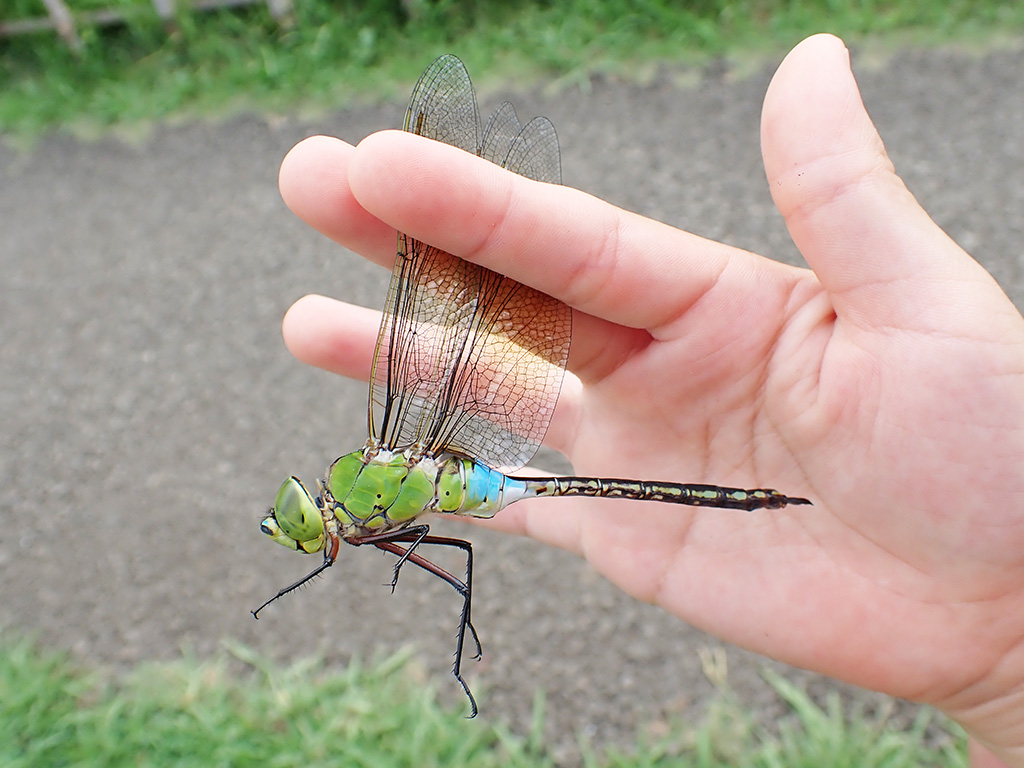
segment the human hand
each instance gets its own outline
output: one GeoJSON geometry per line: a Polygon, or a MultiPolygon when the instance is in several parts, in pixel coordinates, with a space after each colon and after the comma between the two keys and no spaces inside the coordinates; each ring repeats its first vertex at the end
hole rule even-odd
{"type": "MultiPolygon", "coordinates": [[[[765,98],[761,143],[771,192],[811,270],[794,268],[628,213],[576,190],[532,182],[447,146],[392,130],[370,136],[357,147],[318,136],[295,147],[281,166],[281,194],[299,216],[333,239],[389,268],[394,259],[396,229],[557,296],[574,307],[574,335],[566,380],[546,442],[569,457],[580,474],[765,487],[812,499],[816,506],[750,513],[578,498],[519,502],[489,524],[576,551],[619,587],[733,643],[865,687],[932,704],[946,711],[1010,765],[1024,763],[1024,320],[989,275],[931,221],[896,176],[858,95],[844,47],[834,38],[819,35],[804,42],[782,63],[765,98]]],[[[294,305],[285,320],[285,341],[299,360],[350,376],[367,379],[380,314],[315,296],[294,305]]]]}

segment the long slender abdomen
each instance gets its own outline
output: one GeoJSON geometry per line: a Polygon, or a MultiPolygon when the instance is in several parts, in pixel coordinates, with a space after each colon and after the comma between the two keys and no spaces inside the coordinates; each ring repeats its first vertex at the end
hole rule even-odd
{"type": "Polygon", "coordinates": [[[569,476],[545,478],[512,478],[518,483],[524,483],[526,491],[525,496],[584,496],[631,499],[742,510],[774,509],[786,506],[812,504],[808,499],[797,497],[788,497],[773,489],[740,489],[701,484],[680,484],[661,482],[569,476]]]}

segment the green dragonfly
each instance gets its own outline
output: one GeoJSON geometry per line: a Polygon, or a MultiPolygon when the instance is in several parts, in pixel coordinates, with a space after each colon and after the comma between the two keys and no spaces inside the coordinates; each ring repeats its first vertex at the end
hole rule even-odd
{"type": "MultiPolygon", "coordinates": [[[[361,449],[340,457],[331,465],[315,496],[295,476],[284,481],[260,529],[276,542],[303,553],[324,552],[323,561],[307,576],[282,590],[252,613],[306,583],[334,564],[342,542],[355,546],[370,545],[397,556],[390,587],[395,588],[401,567],[409,562],[444,580],[458,592],[463,601],[452,672],[470,701],[472,718],[478,707],[460,669],[468,630],[478,659],[482,649],[471,619],[473,559],[469,541],[430,535],[428,525],[415,522],[430,512],[487,518],[520,499],[544,496],[589,496],[624,498],[743,510],[768,509],[811,502],[769,489],[749,490],[708,485],[581,477],[511,477],[498,469],[519,469],[533,457],[545,436],[560,390],[571,339],[571,308],[550,296],[400,233],[398,250],[375,350],[369,397],[369,439],[361,449]],[[464,581],[436,565],[418,552],[425,544],[459,548],[467,558],[464,581]]],[[[527,177],[547,183],[561,183],[560,154],[552,122],[539,116],[522,127],[511,104],[501,104],[481,130],[476,96],[462,61],[448,54],[433,62],[415,85],[403,129],[463,149],[527,177]]]]}

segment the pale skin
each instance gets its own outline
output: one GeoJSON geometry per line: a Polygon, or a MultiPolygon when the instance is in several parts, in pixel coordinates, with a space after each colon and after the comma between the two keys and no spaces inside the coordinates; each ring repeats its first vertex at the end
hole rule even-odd
{"type": "MultiPolygon", "coordinates": [[[[544,500],[514,504],[488,524],[575,551],[621,589],[739,646],[870,689],[934,705],[962,724],[972,737],[972,766],[1024,766],[1024,319],[988,273],[934,224],[899,179],[862,104],[842,42],[817,35],[796,47],[779,68],[765,96],[761,147],[771,194],[810,270],[795,268],[626,212],[577,190],[533,182],[447,146],[395,131],[374,134],[355,147],[336,139],[313,137],[293,148],[282,165],[279,184],[286,203],[299,217],[341,244],[388,268],[393,263],[397,229],[542,290],[573,306],[574,336],[566,380],[546,443],[568,455],[579,474],[767,487],[812,499],[814,506],[747,514],[593,499],[544,500]]],[[[293,305],[283,324],[287,346],[300,360],[349,377],[368,377],[379,313],[310,295],[293,305]]]]}

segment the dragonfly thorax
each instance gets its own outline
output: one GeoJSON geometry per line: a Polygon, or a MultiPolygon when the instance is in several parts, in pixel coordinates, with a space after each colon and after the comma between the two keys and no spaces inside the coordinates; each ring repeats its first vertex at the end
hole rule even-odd
{"type": "Polygon", "coordinates": [[[370,452],[364,449],[344,455],[336,460],[328,470],[323,495],[324,509],[338,520],[341,536],[347,536],[380,533],[407,525],[417,517],[436,507],[437,489],[444,467],[431,456],[416,455],[409,451],[396,451],[377,449],[370,452]]]}

